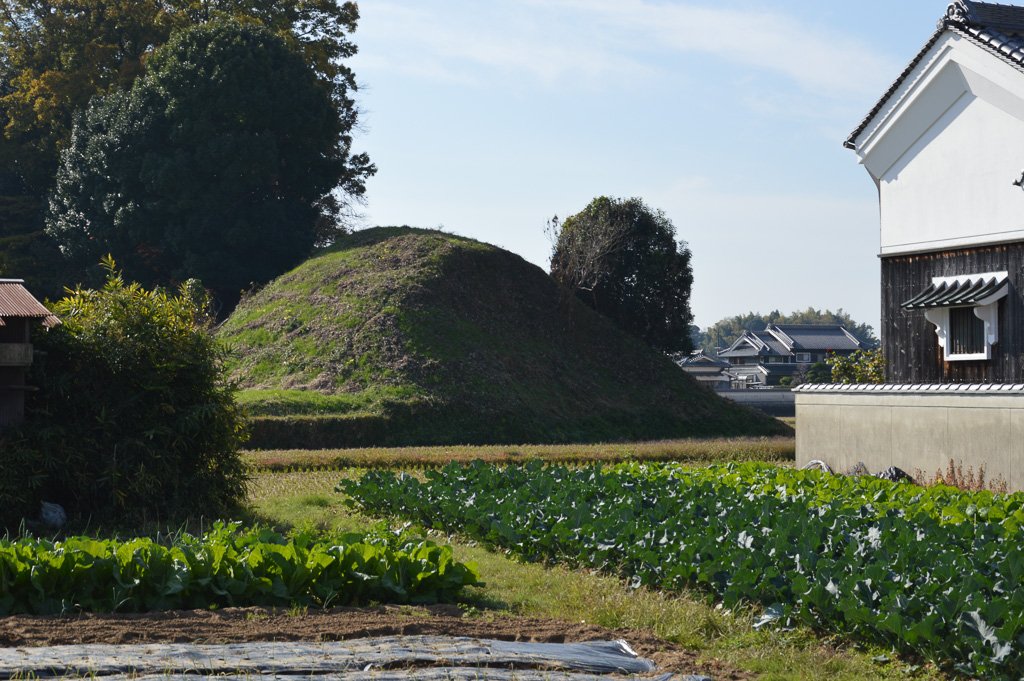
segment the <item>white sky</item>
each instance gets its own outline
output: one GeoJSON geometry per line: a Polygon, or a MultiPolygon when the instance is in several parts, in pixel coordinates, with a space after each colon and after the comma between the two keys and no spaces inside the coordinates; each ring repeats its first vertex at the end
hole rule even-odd
{"type": "Polygon", "coordinates": [[[879,316],[878,214],[876,188],[842,143],[929,36],[948,3],[940,0],[778,1],[703,0],[361,0],[362,20],[354,38],[361,51],[351,64],[362,87],[358,100],[364,116],[354,149],[368,152],[380,171],[369,182],[362,226],[405,224],[443,229],[505,247],[547,270],[550,247],[543,230],[550,216],[577,213],[595,196],[637,197],[665,211],[693,252],[695,281],[691,302],[697,324],[705,327],[724,317],[751,311],[841,308],[877,328],[879,316]]]}

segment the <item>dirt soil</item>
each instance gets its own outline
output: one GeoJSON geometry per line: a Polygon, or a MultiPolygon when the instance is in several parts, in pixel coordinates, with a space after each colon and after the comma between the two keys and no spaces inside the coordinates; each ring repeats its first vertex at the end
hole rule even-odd
{"type": "Polygon", "coordinates": [[[0,618],[0,647],[42,646],[90,643],[120,644],[169,642],[224,643],[255,641],[327,641],[386,635],[448,635],[520,641],[555,642],[625,639],[638,654],[657,662],[660,671],[686,674],[701,673],[720,681],[753,679],[755,675],[734,669],[716,660],[699,660],[698,654],[639,630],[607,629],[593,625],[483,613],[471,617],[455,606],[406,607],[385,606],[376,608],[339,608],[301,612],[260,608],[230,608],[217,611],[178,611],[132,615],[108,615],[84,614],[67,617],[16,616],[0,618]]]}

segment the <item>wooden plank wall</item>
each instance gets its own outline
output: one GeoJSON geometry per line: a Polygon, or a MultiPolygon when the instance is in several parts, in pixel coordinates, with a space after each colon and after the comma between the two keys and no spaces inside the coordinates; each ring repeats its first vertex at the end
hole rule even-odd
{"type": "Polygon", "coordinates": [[[938,253],[883,257],[881,263],[882,348],[887,360],[887,381],[894,383],[996,383],[1024,382],[1024,242],[1003,245],[946,251],[938,253]],[[944,362],[933,325],[925,319],[923,310],[904,311],[901,304],[929,286],[932,277],[973,274],[1007,270],[1010,282],[1010,293],[999,303],[999,343],[993,346],[993,360],[986,362],[944,362]]]}

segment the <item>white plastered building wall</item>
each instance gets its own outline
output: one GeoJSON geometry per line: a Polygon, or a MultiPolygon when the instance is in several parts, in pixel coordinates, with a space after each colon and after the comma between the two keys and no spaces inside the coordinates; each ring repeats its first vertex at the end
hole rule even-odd
{"type": "MultiPolygon", "coordinates": [[[[853,147],[880,192],[880,256],[909,255],[1024,241],[1024,191],[1013,183],[1024,176],[1024,70],[949,28],[942,33],[855,138],[853,147]]],[[[999,477],[1013,489],[1024,489],[1024,385],[990,384],[929,384],[925,385],[808,385],[797,388],[797,465],[821,458],[842,473],[862,461],[873,473],[893,464],[915,474],[930,475],[952,460],[985,469],[990,479],[999,477]]],[[[995,331],[994,317],[985,332],[995,331]]]]}
{"type": "Polygon", "coordinates": [[[881,216],[880,255],[895,255],[1024,240],[1024,191],[1012,183],[1024,174],[1024,75],[1020,69],[952,31],[945,31],[868,126],[856,138],[856,152],[878,186],[881,216]]]}

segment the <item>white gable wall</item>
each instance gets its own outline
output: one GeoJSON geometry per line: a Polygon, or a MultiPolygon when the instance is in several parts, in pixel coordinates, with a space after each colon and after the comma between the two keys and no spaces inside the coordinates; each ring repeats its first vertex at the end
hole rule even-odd
{"type": "Polygon", "coordinates": [[[889,255],[1024,240],[1024,191],[1012,184],[1024,172],[1024,72],[951,31],[939,40],[884,108],[856,140],[860,159],[879,186],[881,218],[881,255],[889,255]]]}

